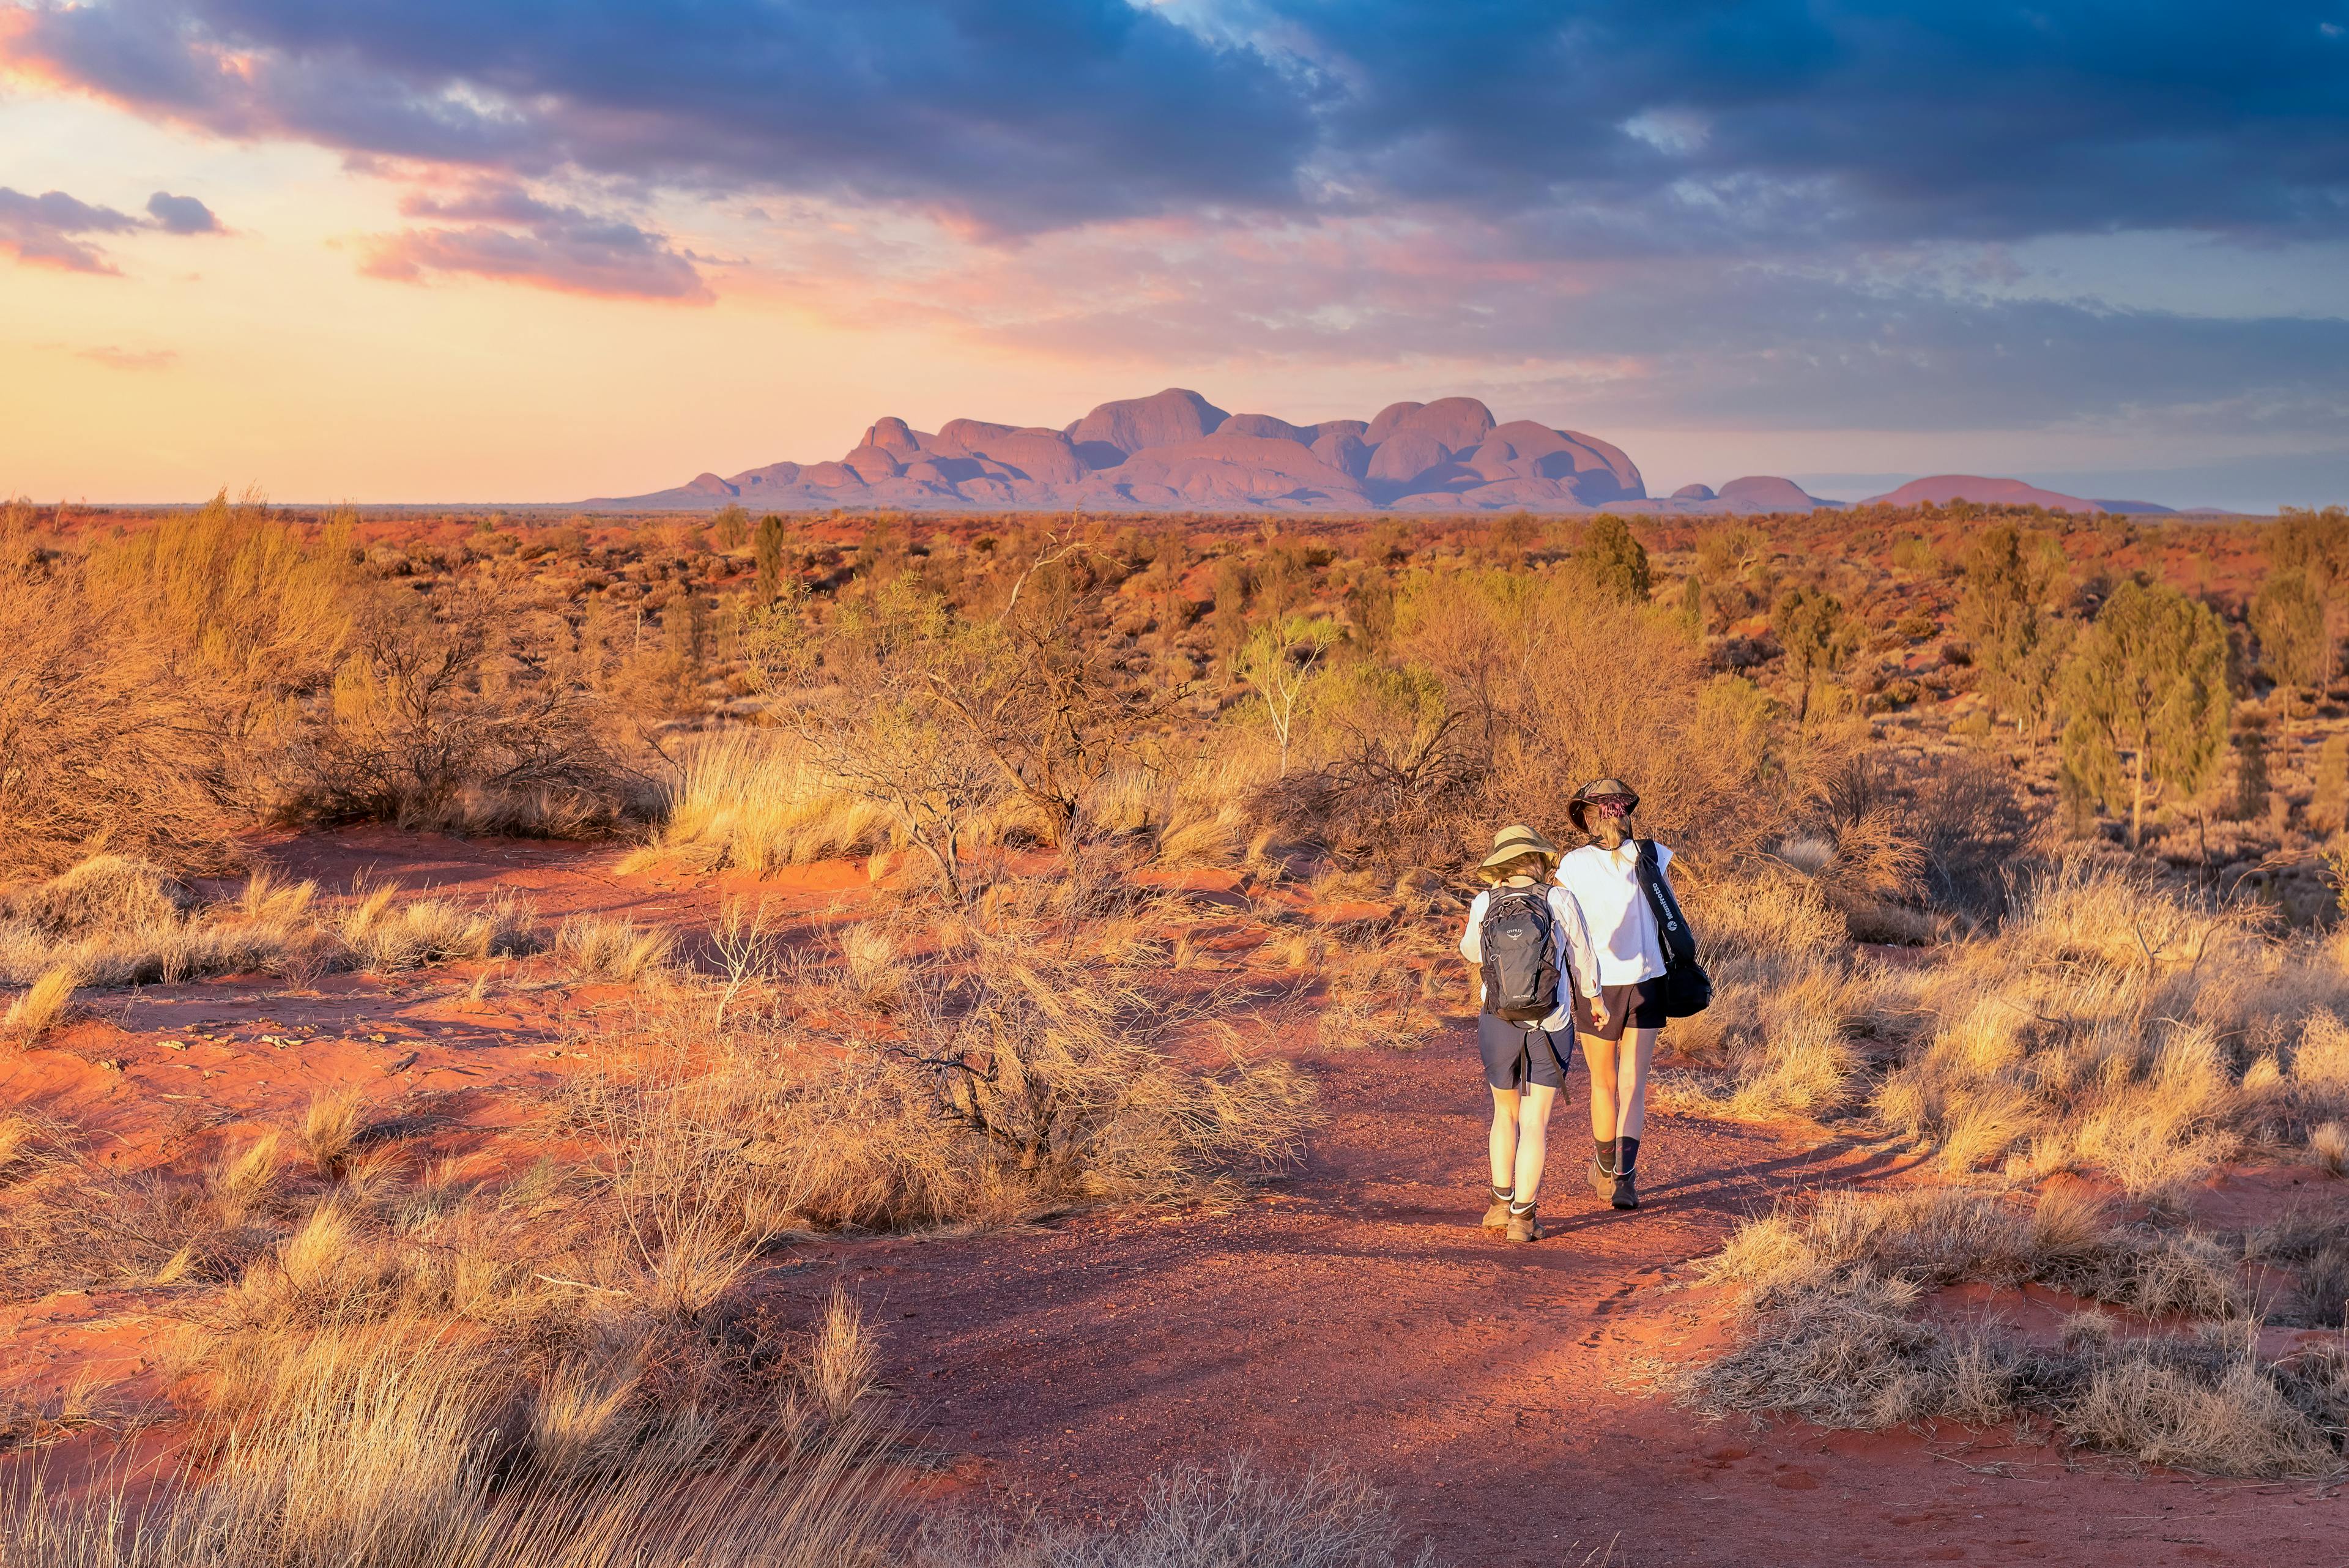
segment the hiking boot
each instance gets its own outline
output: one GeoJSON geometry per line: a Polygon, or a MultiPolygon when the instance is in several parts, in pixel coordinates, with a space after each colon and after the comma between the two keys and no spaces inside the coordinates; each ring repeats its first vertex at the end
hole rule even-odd
{"type": "Polygon", "coordinates": [[[1587,1173],[1589,1184],[1596,1194],[1602,1199],[1609,1199],[1616,1189],[1617,1178],[1597,1159],[1593,1159],[1587,1173]]]}
{"type": "Polygon", "coordinates": [[[1506,1194],[1495,1198],[1484,1215],[1481,1223],[1483,1229],[1493,1231],[1504,1231],[1508,1221],[1511,1198],[1506,1194]]]}
{"type": "Polygon", "coordinates": [[[1530,1242],[1540,1240],[1544,1233],[1536,1210],[1532,1206],[1520,1210],[1513,1206],[1507,1211],[1506,1239],[1511,1242],[1530,1242]]]}
{"type": "Polygon", "coordinates": [[[1637,1210],[1640,1206],[1633,1172],[1627,1169],[1612,1179],[1611,1191],[1609,1196],[1613,1208],[1619,1210],[1637,1210]]]}

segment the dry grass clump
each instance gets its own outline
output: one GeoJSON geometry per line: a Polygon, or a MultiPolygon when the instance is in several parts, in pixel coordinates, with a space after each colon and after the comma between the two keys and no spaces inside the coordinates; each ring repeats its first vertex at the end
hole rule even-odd
{"type": "Polygon", "coordinates": [[[1367,1047],[1415,1050],[1445,1025],[1437,1007],[1444,971],[1442,962],[1406,940],[1362,948],[1341,958],[1327,971],[1326,990],[1317,1027],[1319,1044],[1331,1049],[1367,1047]]]}
{"type": "Polygon", "coordinates": [[[1951,1173],[2004,1165],[2025,1176],[2073,1169],[2106,1171],[2134,1196],[2173,1192],[2251,1146],[2295,1147],[2349,1106],[2349,1035],[2333,1010],[2349,1001],[2349,975],[2327,948],[2267,940],[2240,913],[2209,908],[2127,873],[2075,862],[2025,891],[2015,916],[1997,937],[1960,948],[1921,983],[1920,1003],[1935,1020],[1875,1095],[1878,1114],[1933,1150],[1951,1173]]]}
{"type": "Polygon", "coordinates": [[[1726,1072],[1667,1072],[1655,1082],[1661,1105],[1704,1114],[1755,1119],[1832,1116],[1859,1098],[1869,1039],[1885,1032],[1888,1012],[1898,1005],[1899,989],[1883,972],[1855,961],[1845,940],[1843,919],[1816,888],[1793,877],[1766,875],[1713,885],[1692,878],[1685,892],[1716,991],[1709,1011],[1671,1024],[1665,1036],[1681,1057],[1726,1072]]]}
{"type": "Polygon", "coordinates": [[[1387,1503],[1368,1483],[1324,1466],[1311,1466],[1293,1480],[1270,1473],[1247,1456],[1237,1456],[1213,1469],[1187,1466],[1156,1479],[1143,1494],[1137,1518],[1111,1532],[1090,1533],[1061,1527],[1034,1526],[1022,1537],[950,1527],[926,1532],[916,1556],[923,1568],[1425,1568],[1433,1559],[1427,1546],[1413,1551],[1387,1503]]]}
{"type": "Polygon", "coordinates": [[[450,898],[423,896],[402,897],[397,887],[383,886],[359,891],[356,901],[338,915],[338,932],[355,967],[383,973],[451,961],[518,955],[536,950],[542,942],[533,910],[523,901],[504,892],[472,906],[450,898]]]}
{"type": "Polygon", "coordinates": [[[2338,1178],[2349,1172],[2349,1126],[2336,1120],[2324,1122],[2311,1129],[2309,1136],[2309,1150],[2321,1169],[2329,1177],[2338,1178]]]}
{"type": "Polygon", "coordinates": [[[67,1019],[81,973],[70,965],[60,965],[39,975],[25,991],[10,1002],[0,1016],[0,1033],[18,1044],[29,1044],[67,1019]]]}
{"type": "Polygon", "coordinates": [[[2349,1433],[2349,1350],[2329,1345],[2264,1362],[2231,1258],[2209,1239],[2107,1225],[2094,1205],[2059,1192],[2044,1196],[2034,1212],[1959,1189],[1882,1195],[1829,1194],[1803,1222],[1777,1216],[1745,1226],[1705,1268],[1707,1279],[1729,1286],[1744,1338],[1719,1359],[1671,1375],[1682,1399],[1710,1412],[1785,1413],[1835,1427],[1873,1428],[1940,1417],[1978,1425],[2041,1417],[2075,1443],[2151,1461],[2235,1476],[2317,1475],[2337,1470],[2349,1433]],[[1957,1333],[1916,1314],[1927,1291],[1961,1281],[2046,1283],[2148,1315],[2203,1321],[2195,1336],[2120,1335],[2109,1317],[2083,1318],[2056,1347],[2033,1345],[1984,1329],[1957,1333]]]}
{"type": "Polygon", "coordinates": [[[820,860],[871,854],[892,846],[892,829],[885,807],[838,785],[798,738],[785,732],[736,731],[708,740],[685,756],[666,819],[644,850],[621,862],[624,874],[662,860],[679,861],[699,869],[738,868],[758,874],[820,860]]]}
{"type": "Polygon", "coordinates": [[[268,1396],[241,1420],[211,1434],[217,1459],[203,1475],[159,1499],[122,1496],[68,1505],[24,1490],[0,1504],[0,1558],[32,1568],[144,1568],[151,1564],[279,1564],[285,1568],[514,1568],[624,1562],[644,1568],[717,1568],[886,1562],[905,1530],[901,1483],[873,1442],[838,1440],[805,1446],[784,1426],[747,1442],[679,1420],[609,1439],[598,1429],[582,1435],[575,1382],[537,1386],[502,1374],[494,1361],[446,1345],[425,1350],[382,1340],[320,1341],[279,1367],[268,1396]]]}
{"type": "Polygon", "coordinates": [[[596,916],[574,916],[565,919],[558,928],[552,946],[556,961],[572,979],[631,982],[670,966],[677,944],[673,933],[663,929],[648,930],[623,919],[596,916]]]}
{"type": "Polygon", "coordinates": [[[291,972],[326,963],[329,940],[313,912],[314,885],[285,883],[265,871],[252,876],[238,898],[210,907],[200,906],[189,890],[157,865],[114,856],[98,855],[50,879],[0,893],[0,982],[30,983],[53,969],[70,968],[86,986],[181,981],[212,975],[263,970],[291,972]]]}

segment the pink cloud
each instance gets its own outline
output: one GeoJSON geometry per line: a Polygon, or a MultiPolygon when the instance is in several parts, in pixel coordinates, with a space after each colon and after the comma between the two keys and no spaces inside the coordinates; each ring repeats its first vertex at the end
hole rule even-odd
{"type": "Polygon", "coordinates": [[[369,276],[421,283],[429,274],[469,275],[588,296],[708,304],[715,298],[691,258],[673,247],[667,235],[624,221],[545,202],[511,183],[491,182],[467,186],[452,196],[414,192],[402,200],[402,211],[409,216],[461,220],[461,226],[419,227],[371,237],[361,270],[369,276]]]}

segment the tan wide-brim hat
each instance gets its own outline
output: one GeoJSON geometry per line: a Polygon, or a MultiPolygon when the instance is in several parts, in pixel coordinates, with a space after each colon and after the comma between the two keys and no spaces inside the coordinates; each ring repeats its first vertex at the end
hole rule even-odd
{"type": "Polygon", "coordinates": [[[1508,826],[1495,832],[1492,852],[1480,863],[1480,870],[1490,871],[1528,854],[1545,857],[1554,867],[1560,857],[1560,852],[1545,837],[1530,826],[1521,824],[1508,826]]]}

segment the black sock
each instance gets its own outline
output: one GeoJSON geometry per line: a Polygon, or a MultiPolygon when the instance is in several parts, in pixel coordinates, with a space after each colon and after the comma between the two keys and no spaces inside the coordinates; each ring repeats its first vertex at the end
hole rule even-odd
{"type": "Polygon", "coordinates": [[[1615,1168],[1615,1173],[1620,1176],[1630,1176],[1633,1174],[1639,1151],[1640,1140],[1636,1137],[1626,1137],[1618,1140],[1617,1147],[1619,1152],[1619,1164],[1615,1168]]]}
{"type": "Polygon", "coordinates": [[[1596,1139],[1595,1144],[1599,1169],[1609,1174],[1613,1174],[1618,1145],[1617,1139],[1596,1139]]]}

